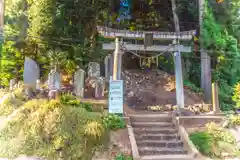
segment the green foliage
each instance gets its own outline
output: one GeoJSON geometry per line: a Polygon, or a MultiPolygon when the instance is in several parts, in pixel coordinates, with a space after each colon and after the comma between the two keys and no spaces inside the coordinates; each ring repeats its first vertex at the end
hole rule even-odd
{"type": "Polygon", "coordinates": [[[72,96],[74,95],[68,94],[64,94],[60,96],[60,101],[62,104],[76,106],[80,105],[80,101],[77,100],[76,97],[72,96]]]}
{"type": "Polygon", "coordinates": [[[190,139],[200,152],[201,153],[204,155],[208,155],[209,156],[213,155],[212,150],[213,141],[214,141],[210,134],[206,132],[197,132],[195,133],[194,133],[190,135],[190,139]]]}
{"type": "Polygon", "coordinates": [[[216,124],[211,122],[212,123],[209,123],[206,125],[207,131],[210,135],[211,134],[215,141],[223,141],[228,143],[233,144],[235,143],[235,139],[234,138],[228,131],[224,130],[225,129],[216,124]]]}
{"type": "Polygon", "coordinates": [[[233,100],[236,104],[236,108],[239,109],[240,109],[240,83],[237,83],[234,88],[234,91],[233,100]]]}
{"type": "Polygon", "coordinates": [[[81,108],[85,108],[88,112],[92,112],[93,110],[93,105],[89,103],[85,102],[80,102],[80,101],[76,99],[76,97],[70,94],[63,94],[65,95],[61,95],[60,100],[61,103],[65,105],[68,105],[81,108]]]}
{"type": "Polygon", "coordinates": [[[122,154],[124,153],[119,153],[119,155],[118,153],[114,159],[115,160],[132,160],[134,159],[130,156],[122,154]]]}
{"type": "Polygon", "coordinates": [[[232,156],[236,156],[237,153],[236,144],[234,137],[227,131],[225,129],[214,123],[210,123],[206,125],[206,131],[200,132],[196,132],[190,135],[190,139],[193,143],[198,149],[202,154],[213,158],[222,158],[222,153],[227,153],[232,156]]]}
{"type": "Polygon", "coordinates": [[[239,115],[229,114],[231,115],[227,115],[225,119],[224,127],[228,127],[240,125],[240,115],[239,115]]]}
{"type": "Polygon", "coordinates": [[[22,89],[20,88],[18,88],[14,90],[13,93],[6,92],[3,96],[2,96],[3,100],[1,103],[0,108],[0,116],[7,116],[11,114],[14,110],[19,108],[25,101],[25,95],[22,89]],[[5,95],[5,98],[3,98],[4,97],[5,95]]]}
{"type": "MultiPolygon", "coordinates": [[[[212,14],[217,12],[216,11],[215,5],[211,6],[207,3],[205,7],[205,16],[203,24],[202,39],[205,48],[212,50],[216,50],[215,52],[209,53],[212,57],[213,61],[217,62],[216,66],[213,66],[213,81],[217,82],[219,87],[219,97],[221,109],[224,111],[228,111],[234,109],[235,105],[232,99],[233,93],[234,92],[233,88],[236,83],[240,80],[240,67],[239,69],[240,64],[238,61],[240,54],[238,46],[237,40],[234,35],[234,33],[227,29],[224,29],[226,24],[218,18],[223,15],[212,14]]],[[[232,23],[229,16],[223,14],[225,18],[229,20],[229,23],[232,23]]]]}
{"type": "Polygon", "coordinates": [[[187,80],[185,80],[184,83],[184,85],[190,88],[193,92],[198,93],[202,93],[203,92],[201,88],[198,87],[193,83],[187,80]]]}
{"type": "Polygon", "coordinates": [[[64,105],[55,100],[49,101],[39,99],[41,100],[33,100],[29,101],[22,106],[22,110],[14,117],[0,133],[0,157],[6,157],[13,158],[23,154],[28,155],[34,155],[48,159],[61,159],[59,158],[75,160],[82,159],[86,159],[91,155],[95,148],[100,144],[105,132],[100,116],[87,111],[84,109],[64,105]]]}
{"type": "Polygon", "coordinates": [[[114,114],[106,114],[108,115],[104,115],[102,118],[103,123],[106,128],[111,130],[115,130],[125,128],[125,123],[122,117],[119,116],[114,114]]]}

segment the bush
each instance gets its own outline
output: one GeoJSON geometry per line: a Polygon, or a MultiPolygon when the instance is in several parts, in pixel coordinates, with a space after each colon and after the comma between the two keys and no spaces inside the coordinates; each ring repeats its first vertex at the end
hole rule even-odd
{"type": "Polygon", "coordinates": [[[124,153],[119,153],[119,155],[118,153],[114,159],[115,160],[132,160],[134,159],[130,156],[122,154],[124,153]]]}
{"type": "Polygon", "coordinates": [[[229,132],[225,130],[221,127],[214,123],[210,123],[206,125],[206,131],[202,132],[197,132],[190,135],[190,139],[193,143],[198,149],[202,154],[207,156],[220,158],[222,155],[222,153],[227,153],[232,156],[235,156],[237,153],[236,147],[236,143],[234,138],[229,132]]]}
{"type": "Polygon", "coordinates": [[[213,152],[212,149],[214,141],[213,137],[209,133],[205,132],[197,132],[195,133],[194,133],[190,135],[190,139],[196,147],[200,152],[201,153],[204,155],[211,156],[215,154],[213,152]]]}
{"type": "Polygon", "coordinates": [[[194,84],[191,82],[187,80],[184,80],[184,85],[190,88],[190,90],[191,90],[196,93],[203,93],[203,90],[202,89],[198,87],[194,84]]]}
{"type": "Polygon", "coordinates": [[[13,111],[21,106],[24,102],[22,98],[20,96],[20,100],[19,97],[13,97],[13,95],[11,94],[7,94],[5,95],[6,97],[2,99],[3,101],[1,102],[0,109],[0,116],[6,116],[10,115],[13,111]]]}
{"type": "Polygon", "coordinates": [[[21,111],[14,117],[0,133],[0,157],[6,157],[13,158],[23,154],[31,156],[37,156],[49,159],[72,159],[70,160],[86,159],[91,155],[95,147],[99,146],[100,143],[105,132],[101,120],[101,116],[88,112],[82,108],[78,108],[63,104],[58,101],[53,100],[49,101],[39,99],[41,100],[31,100],[24,104],[21,111]]]}
{"type": "Polygon", "coordinates": [[[232,144],[236,143],[235,142],[235,140],[233,136],[226,130],[215,123],[210,123],[206,124],[207,131],[210,135],[211,134],[215,141],[222,141],[232,144]]]}
{"type": "Polygon", "coordinates": [[[109,115],[104,115],[102,118],[104,126],[108,129],[113,130],[125,128],[125,123],[122,117],[119,116],[115,114],[107,114],[109,115]]]}
{"type": "Polygon", "coordinates": [[[235,85],[234,89],[234,93],[232,94],[234,94],[232,98],[233,100],[236,104],[236,108],[239,109],[240,109],[240,83],[237,83],[237,85],[235,85]]]}
{"type": "Polygon", "coordinates": [[[92,107],[93,108],[92,104],[85,102],[80,102],[80,101],[76,99],[76,97],[70,94],[65,94],[60,97],[60,102],[65,105],[69,105],[71,106],[85,108],[88,112],[92,112],[93,111],[92,107]]]}
{"type": "Polygon", "coordinates": [[[231,115],[227,115],[225,120],[224,127],[228,127],[233,126],[240,125],[240,115],[236,115],[230,114],[231,115]]]}
{"type": "Polygon", "coordinates": [[[75,106],[79,106],[80,102],[80,101],[77,100],[76,97],[72,96],[74,95],[68,94],[63,94],[62,96],[61,94],[60,101],[61,103],[67,105],[75,106]]]}

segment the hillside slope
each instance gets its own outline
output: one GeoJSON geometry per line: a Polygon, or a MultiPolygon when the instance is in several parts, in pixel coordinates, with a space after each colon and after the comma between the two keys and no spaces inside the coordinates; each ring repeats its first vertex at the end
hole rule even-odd
{"type": "MultiPolygon", "coordinates": [[[[140,110],[144,110],[148,108],[148,106],[163,105],[171,104],[172,105],[176,105],[176,95],[174,77],[160,70],[141,70],[133,69],[131,70],[126,70],[122,73],[122,77],[124,81],[125,89],[125,103],[131,108],[139,109],[140,110]]],[[[185,105],[191,105],[202,102],[201,98],[197,94],[193,93],[190,91],[185,89],[184,93],[185,97],[185,105]]]]}

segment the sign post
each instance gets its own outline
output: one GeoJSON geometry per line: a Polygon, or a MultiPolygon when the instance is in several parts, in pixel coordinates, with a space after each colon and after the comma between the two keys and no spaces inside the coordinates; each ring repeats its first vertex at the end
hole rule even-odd
{"type": "Polygon", "coordinates": [[[122,114],[123,114],[123,81],[121,80],[110,80],[109,85],[109,113],[122,114]]]}

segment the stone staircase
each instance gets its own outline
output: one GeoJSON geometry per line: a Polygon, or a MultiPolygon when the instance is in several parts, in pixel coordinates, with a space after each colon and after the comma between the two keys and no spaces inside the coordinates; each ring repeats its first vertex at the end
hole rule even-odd
{"type": "Polygon", "coordinates": [[[136,114],[132,115],[129,115],[136,141],[139,154],[142,160],[194,160],[193,156],[189,155],[187,150],[184,148],[184,144],[179,135],[176,127],[172,120],[172,117],[167,114],[136,114]]]}

